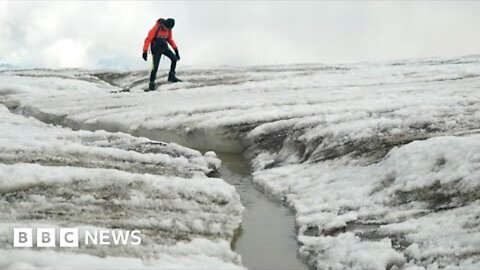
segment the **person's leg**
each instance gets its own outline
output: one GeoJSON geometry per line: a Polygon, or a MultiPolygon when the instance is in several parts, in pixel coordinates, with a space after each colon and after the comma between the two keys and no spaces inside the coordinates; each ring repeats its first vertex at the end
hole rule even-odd
{"type": "Polygon", "coordinates": [[[177,82],[182,81],[176,77],[175,74],[176,64],[178,60],[176,56],[171,50],[167,49],[164,53],[171,61],[170,71],[169,72],[168,81],[173,82],[177,82]]]}
{"type": "Polygon", "coordinates": [[[171,60],[170,73],[175,73],[176,65],[176,64],[178,60],[176,56],[170,49],[166,49],[164,52],[165,55],[171,60]]]}
{"type": "MultiPolygon", "coordinates": [[[[152,69],[150,75],[150,85],[154,85],[155,80],[159,65],[162,53],[157,53],[156,54],[152,54],[153,58],[152,69]]],[[[150,90],[152,90],[151,88],[150,90]]]]}

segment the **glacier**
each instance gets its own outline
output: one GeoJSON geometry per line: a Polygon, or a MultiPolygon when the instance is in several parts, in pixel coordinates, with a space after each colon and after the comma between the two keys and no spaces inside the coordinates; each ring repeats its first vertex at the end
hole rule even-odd
{"type": "Polygon", "coordinates": [[[294,210],[299,254],[312,269],[478,269],[480,265],[480,142],[480,55],[452,58],[436,58],[329,65],[309,64],[242,67],[188,68],[179,73],[186,82],[161,85],[157,91],[145,93],[143,89],[148,80],[146,71],[89,70],[74,69],[58,70],[40,69],[0,71],[1,163],[2,247],[0,251],[0,266],[13,267],[15,262],[35,265],[41,256],[61,257],[66,256],[104,265],[180,268],[242,268],[241,258],[229,246],[234,230],[239,226],[243,207],[234,187],[215,177],[220,161],[212,151],[242,154],[250,161],[254,184],[266,194],[294,210]],[[139,251],[123,250],[78,250],[76,254],[59,251],[16,250],[8,248],[10,227],[26,222],[34,224],[47,222],[56,226],[86,222],[85,226],[110,227],[115,223],[122,228],[143,227],[152,246],[139,251]],[[125,212],[122,217],[101,220],[102,212],[113,207],[125,212]]]}

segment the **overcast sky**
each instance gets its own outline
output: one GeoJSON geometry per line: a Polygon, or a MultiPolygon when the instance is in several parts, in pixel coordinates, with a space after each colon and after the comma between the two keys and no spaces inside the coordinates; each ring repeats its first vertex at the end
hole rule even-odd
{"type": "Polygon", "coordinates": [[[183,65],[224,65],[281,64],[311,62],[330,63],[366,61],[435,56],[454,56],[480,53],[480,2],[438,1],[336,1],[213,1],[101,2],[0,2],[0,62],[25,67],[76,67],[99,68],[108,67],[131,68],[146,68],[141,56],[142,45],[148,31],[159,17],[172,17],[177,19],[173,34],[180,50],[183,65]]]}

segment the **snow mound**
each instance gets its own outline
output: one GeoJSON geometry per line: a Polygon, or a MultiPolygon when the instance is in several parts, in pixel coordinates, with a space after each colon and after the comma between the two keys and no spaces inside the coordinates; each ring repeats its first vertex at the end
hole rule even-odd
{"type": "Polygon", "coordinates": [[[120,133],[76,131],[42,123],[35,119],[13,114],[4,106],[0,104],[0,247],[0,269],[32,268],[37,269],[54,269],[91,267],[98,268],[147,269],[170,268],[242,268],[239,256],[231,250],[229,242],[233,237],[233,231],[239,226],[243,207],[234,187],[220,179],[205,177],[217,169],[220,162],[213,152],[204,157],[200,152],[172,143],[164,143],[120,133]],[[13,249],[13,227],[43,228],[62,228],[136,230],[141,232],[142,244],[138,246],[81,246],[76,249],[13,249]],[[197,264],[200,259],[204,264],[197,264]]]}

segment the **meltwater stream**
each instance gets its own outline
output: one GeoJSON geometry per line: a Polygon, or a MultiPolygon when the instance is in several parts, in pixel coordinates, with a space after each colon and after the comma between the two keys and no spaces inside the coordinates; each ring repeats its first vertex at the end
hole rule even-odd
{"type": "Polygon", "coordinates": [[[222,160],[222,165],[219,171],[220,177],[229,183],[235,186],[245,208],[243,215],[241,228],[236,238],[233,242],[233,249],[242,256],[242,261],[244,265],[250,269],[273,269],[277,270],[288,269],[307,269],[306,265],[296,256],[298,247],[295,239],[294,222],[294,217],[290,210],[269,198],[256,189],[253,185],[250,169],[247,161],[239,154],[233,154],[217,153],[218,157],[222,160]]]}
{"type": "MultiPolygon", "coordinates": [[[[235,186],[241,198],[242,203],[245,207],[243,214],[241,227],[238,231],[232,245],[233,249],[242,256],[242,263],[251,270],[286,270],[309,269],[297,256],[297,252],[298,246],[296,241],[294,217],[291,211],[277,202],[269,198],[254,187],[249,164],[241,154],[237,154],[216,152],[222,163],[219,173],[220,178],[235,186]]],[[[155,140],[163,141],[165,138],[157,133],[147,132],[139,134],[131,134],[135,136],[140,135],[155,140]]],[[[67,126],[76,130],[81,129],[64,123],[59,123],[50,119],[40,119],[46,123],[67,126]]],[[[107,129],[105,126],[99,127],[84,125],[84,129],[93,131],[101,129],[107,129]]],[[[110,129],[113,133],[120,130],[110,129]]]]}

